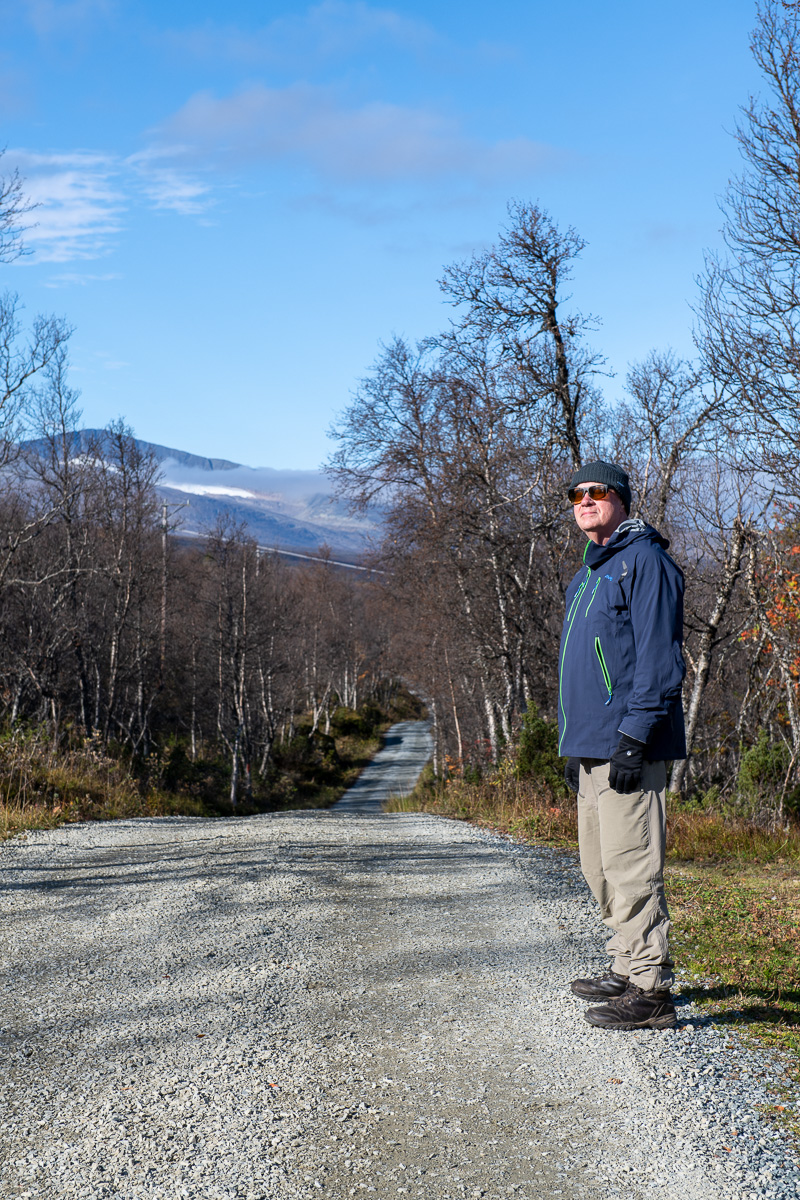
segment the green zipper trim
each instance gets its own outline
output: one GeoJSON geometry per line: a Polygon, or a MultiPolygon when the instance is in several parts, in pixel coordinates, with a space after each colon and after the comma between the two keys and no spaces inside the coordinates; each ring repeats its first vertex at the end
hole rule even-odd
{"type": "Polygon", "coordinates": [[[574,598],[569,611],[567,615],[567,619],[571,625],[573,619],[581,597],[589,581],[589,574],[587,568],[587,576],[582,582],[574,598]]]}
{"type": "Polygon", "coordinates": [[[611,680],[604,657],[599,636],[597,636],[594,643],[597,656],[599,661],[605,684],[608,694],[608,698],[605,703],[607,705],[611,702],[613,694],[611,680]]]}
{"type": "Polygon", "coordinates": [[[591,569],[587,567],[587,574],[577,592],[567,618],[568,625],[561,656],[559,671],[559,703],[563,720],[563,729],[559,743],[559,754],[566,732],[566,714],[563,703],[563,671],[564,659],[571,630],[580,600],[586,588],[591,577],[591,569]]]}
{"type": "Polygon", "coordinates": [[[591,598],[585,612],[585,616],[586,618],[593,602],[601,581],[599,577],[592,593],[591,598]]]}

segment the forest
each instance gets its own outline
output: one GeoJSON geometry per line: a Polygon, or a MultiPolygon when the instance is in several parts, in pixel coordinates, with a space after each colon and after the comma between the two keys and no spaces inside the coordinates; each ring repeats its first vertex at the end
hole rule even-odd
{"type": "Polygon", "coordinates": [[[4,636],[0,653],[3,717],[10,750],[19,729],[39,729],[50,746],[84,746],[133,766],[145,786],[155,778],[162,786],[259,806],[298,800],[283,768],[293,759],[302,779],[336,753],[332,732],[371,736],[388,714],[411,703],[390,669],[390,625],[377,597],[324,559],[298,568],[259,550],[242,528],[222,522],[199,543],[178,538],[153,486],[159,469],[122,424],[113,425],[75,457],[66,407],[57,410],[49,434],[17,447],[5,467],[2,521],[5,540],[0,600],[4,636]]]}
{"type": "MultiPolygon", "coordinates": [[[[400,337],[387,343],[331,431],[336,444],[327,467],[356,511],[381,504],[385,531],[364,578],[324,562],[296,569],[259,550],[244,529],[220,524],[199,544],[188,543],[154,492],[159,469],[120,420],[75,456],[78,398],[69,381],[69,326],[60,318],[40,317],[24,330],[19,298],[6,292],[0,304],[0,713],[6,743],[33,729],[52,747],[86,745],[168,785],[207,787],[237,803],[286,804],[297,798],[280,767],[299,753],[324,760],[337,728],[373,731],[415,693],[426,704],[435,732],[434,773],[442,779],[486,772],[509,760],[526,720],[553,730],[563,596],[584,549],[564,493],[574,466],[599,457],[622,463],[632,478],[635,514],[662,531],[686,577],[685,705],[689,758],[672,765],[670,789],[676,799],[777,827],[800,809],[800,515],[798,511],[800,314],[800,22],[796,7],[767,2],[761,7],[752,47],[766,90],[743,110],[737,131],[743,166],[723,201],[727,252],[704,261],[695,308],[695,358],[685,362],[662,346],[608,386],[599,323],[574,306],[569,294],[584,241],[533,201],[514,200],[494,246],[445,268],[440,283],[454,316],[447,328],[413,345],[400,337]]],[[[20,256],[28,211],[23,180],[13,173],[0,183],[0,264],[20,256]]]]}

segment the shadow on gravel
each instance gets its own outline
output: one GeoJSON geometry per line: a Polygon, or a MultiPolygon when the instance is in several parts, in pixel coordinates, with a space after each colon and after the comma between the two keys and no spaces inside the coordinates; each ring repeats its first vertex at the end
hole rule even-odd
{"type": "MultiPolygon", "coordinates": [[[[60,921],[85,918],[87,900],[98,923],[111,911],[125,928],[124,910],[134,913],[153,885],[168,880],[175,904],[159,918],[176,931],[172,942],[178,945],[182,929],[193,928],[198,917],[221,921],[231,931],[252,905],[242,894],[242,885],[269,876],[292,880],[291,902],[299,911],[316,906],[322,898],[347,921],[348,908],[364,905],[375,912],[375,926],[391,937],[430,913],[440,914],[470,905],[495,887],[492,871],[485,871],[498,852],[494,845],[456,842],[429,847],[417,841],[394,840],[389,843],[360,839],[366,831],[362,820],[353,842],[299,839],[277,847],[270,835],[270,818],[264,818],[263,846],[226,848],[223,839],[202,836],[209,827],[192,824],[174,841],[147,841],[149,831],[142,827],[142,840],[124,848],[103,843],[100,831],[97,846],[81,848],[82,862],[37,864],[25,869],[25,882],[11,882],[11,888],[43,892],[58,889],[60,921]],[[425,882],[433,870],[440,880],[436,892],[426,891],[425,882]],[[121,909],[117,909],[120,890],[129,889],[121,909]]],[[[482,941],[480,928],[476,928],[476,942],[463,949],[449,944],[445,920],[441,936],[420,953],[417,947],[399,945],[389,962],[368,945],[354,949],[354,963],[385,985],[388,976],[438,981],[464,973],[462,986],[502,961],[511,970],[529,975],[554,932],[551,928],[521,931],[510,928],[504,941],[482,941]]],[[[138,1000],[128,1006],[117,1004],[113,1013],[95,1014],[89,1019],[115,1030],[124,1045],[127,1027],[159,1011],[158,988],[170,989],[201,971],[209,980],[203,1015],[230,1001],[229,985],[217,996],[217,976],[241,955],[249,963],[261,964],[281,951],[279,902],[264,909],[263,942],[259,953],[230,939],[222,954],[213,942],[187,945],[184,952],[169,960],[158,957],[140,967],[138,1000]]],[[[57,953],[51,945],[46,959],[27,963],[45,986],[64,972],[69,973],[73,954],[103,975],[114,970],[109,946],[89,943],[78,949],[67,937],[57,953]]],[[[556,865],[541,876],[520,874],[520,889],[551,895],[563,869],[556,865]]],[[[349,822],[353,818],[308,813],[318,829],[320,821],[349,822]]],[[[564,880],[564,894],[573,891],[568,880],[564,880]]]]}
{"type": "MultiPolygon", "coordinates": [[[[10,890],[38,892],[59,891],[59,909],[63,917],[82,912],[89,898],[98,916],[118,905],[118,891],[131,888],[125,907],[135,907],[139,896],[167,877],[172,887],[188,886],[170,921],[179,926],[198,908],[210,903],[220,916],[234,916],[248,906],[239,895],[240,884],[269,875],[294,881],[293,901],[301,907],[316,904],[323,894],[334,907],[346,911],[359,894],[375,896],[377,913],[394,923],[412,919],[416,913],[447,911],[448,907],[475,900],[474,881],[498,851],[490,845],[456,843],[428,848],[418,842],[360,840],[348,843],[301,839],[277,850],[270,836],[270,818],[264,818],[264,846],[226,848],[221,838],[198,836],[210,827],[191,823],[185,837],[165,842],[146,841],[148,829],[142,828],[143,841],[126,847],[128,853],[120,854],[121,847],[103,846],[100,832],[97,846],[82,849],[82,862],[39,864],[14,869],[27,875],[24,881],[7,881],[10,890]],[[432,870],[452,878],[453,884],[433,895],[420,885],[432,870]],[[384,866],[392,875],[408,877],[408,890],[386,891],[384,866]],[[459,885],[460,880],[472,880],[469,890],[459,885]]],[[[520,888],[553,897],[554,885],[563,880],[563,895],[573,894],[574,888],[559,863],[548,869],[520,876],[520,888]]],[[[453,955],[444,949],[427,953],[426,960],[410,957],[403,970],[416,975],[428,970],[434,976],[455,966],[453,955]]],[[[308,813],[316,825],[321,821],[349,822],[352,818],[308,813]]],[[[487,948],[485,963],[496,962],[496,948],[487,948]]],[[[491,873],[485,876],[485,890],[492,891],[491,873]]]]}
{"type": "MultiPolygon", "coordinates": [[[[284,863],[260,859],[258,851],[234,850],[212,852],[216,863],[207,863],[202,852],[183,854],[170,851],[159,855],[153,847],[142,846],[144,853],[135,857],[98,859],[69,864],[67,875],[63,865],[14,867],[15,872],[29,874],[27,881],[4,883],[4,891],[17,891],[80,888],[101,889],[107,886],[149,886],[163,872],[142,870],[142,866],[168,867],[171,880],[185,878],[198,880],[212,877],[218,883],[228,875],[239,878],[243,866],[252,871],[260,867],[271,872],[299,877],[323,871],[322,863],[298,862],[297,857],[322,858],[326,848],[315,842],[293,844],[290,858],[284,863]],[[230,859],[230,873],[225,868],[218,860],[230,859]],[[132,874],[118,874],[120,868],[132,868],[132,874]]],[[[359,855],[345,854],[338,858],[330,856],[325,859],[327,868],[346,868],[348,873],[373,874],[375,864],[386,860],[385,847],[361,843],[359,855]]],[[[440,863],[439,855],[414,848],[404,855],[399,847],[393,847],[392,866],[396,867],[405,860],[407,867],[415,867],[419,873],[425,874],[431,863],[440,863]]],[[[466,867],[485,861],[486,854],[479,852],[451,854],[447,869],[456,874],[466,867]]]]}

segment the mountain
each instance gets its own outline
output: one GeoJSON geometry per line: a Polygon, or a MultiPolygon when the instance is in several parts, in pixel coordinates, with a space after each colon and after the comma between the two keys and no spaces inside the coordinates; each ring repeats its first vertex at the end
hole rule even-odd
{"type": "MultiPolygon", "coordinates": [[[[316,555],[323,544],[328,546],[333,556],[352,563],[362,556],[370,538],[378,532],[381,517],[377,510],[372,518],[353,517],[346,504],[336,498],[330,479],[323,472],[254,468],[220,458],[208,458],[133,438],[139,449],[151,453],[160,464],[161,473],[157,488],[159,495],[170,506],[179,536],[203,536],[223,515],[245,524],[251,536],[262,546],[303,554],[316,555]]],[[[72,434],[75,456],[100,450],[107,436],[102,430],[86,429],[72,434]]]]}

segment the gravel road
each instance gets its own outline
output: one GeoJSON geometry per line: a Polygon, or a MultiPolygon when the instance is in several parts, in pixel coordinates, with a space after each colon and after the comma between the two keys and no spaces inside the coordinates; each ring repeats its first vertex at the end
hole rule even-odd
{"type": "Polygon", "coordinates": [[[408,794],[413,790],[422,769],[431,757],[433,750],[433,740],[429,721],[407,721],[394,724],[385,735],[382,749],[362,772],[357,781],[335,806],[336,812],[380,812],[382,804],[391,796],[408,794]]]}
{"type": "Polygon", "coordinates": [[[589,1027],[567,981],[602,964],[596,913],[571,856],[531,849],[442,818],[343,808],[214,821],[172,818],[74,826],[2,844],[2,932],[0,1197],[292,1200],[301,1197],[535,1198],[717,1200],[800,1194],[796,1160],[783,1136],[763,1124],[758,1109],[781,1082],[781,1065],[739,1045],[730,1033],[683,1005],[679,1032],[609,1033],[589,1027]]]}

